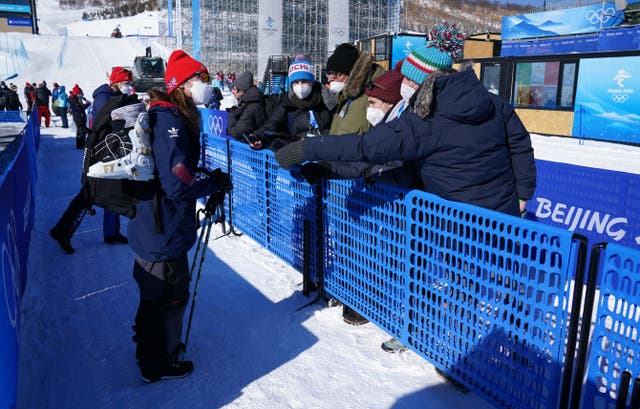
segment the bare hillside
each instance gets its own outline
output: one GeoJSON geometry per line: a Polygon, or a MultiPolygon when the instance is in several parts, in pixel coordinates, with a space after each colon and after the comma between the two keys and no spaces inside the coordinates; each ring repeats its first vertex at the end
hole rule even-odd
{"type": "Polygon", "coordinates": [[[486,0],[405,0],[401,16],[401,29],[420,32],[427,32],[437,23],[442,21],[455,22],[459,24],[466,35],[486,32],[501,32],[501,20],[503,16],[513,15],[531,11],[535,8],[524,1],[520,4],[510,3],[504,4],[486,0]]]}

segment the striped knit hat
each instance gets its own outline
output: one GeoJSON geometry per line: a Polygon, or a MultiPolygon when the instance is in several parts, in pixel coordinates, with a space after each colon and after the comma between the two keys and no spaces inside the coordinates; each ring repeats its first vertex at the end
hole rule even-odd
{"type": "Polygon", "coordinates": [[[455,60],[461,58],[463,49],[464,36],[458,29],[456,25],[444,22],[439,24],[430,31],[429,36],[430,40],[426,46],[415,49],[408,55],[402,65],[401,72],[405,77],[418,84],[422,84],[428,75],[434,71],[451,68],[455,60]]]}
{"type": "Polygon", "coordinates": [[[315,82],[315,78],[311,64],[307,61],[304,55],[299,55],[295,57],[295,61],[290,65],[288,71],[289,83],[292,84],[296,81],[307,81],[313,83],[315,82]]]}

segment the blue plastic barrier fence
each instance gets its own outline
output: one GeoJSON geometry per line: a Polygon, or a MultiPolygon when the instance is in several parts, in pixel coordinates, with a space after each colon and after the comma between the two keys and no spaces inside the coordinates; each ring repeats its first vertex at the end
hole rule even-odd
{"type": "MultiPolygon", "coordinates": [[[[245,144],[229,140],[229,157],[234,188],[234,225],[298,270],[305,266],[320,266],[324,271],[324,289],[400,340],[413,350],[500,408],[567,408],[580,316],[578,312],[582,297],[583,280],[586,239],[567,230],[459,203],[449,202],[430,194],[380,185],[366,186],[360,181],[328,181],[316,191],[301,178],[297,169],[286,171],[280,169],[269,151],[253,151],[245,144]],[[314,226],[312,252],[303,255],[303,224],[308,221],[314,226]],[[318,206],[318,196],[322,197],[322,213],[318,206]]],[[[224,149],[219,142],[213,140],[206,150],[213,164],[224,149]]]]}
{"type": "Polygon", "coordinates": [[[582,392],[579,405],[577,399],[573,399],[571,408],[594,408],[611,409],[640,407],[640,251],[612,243],[598,245],[593,248],[583,321],[592,325],[584,325],[580,338],[591,340],[581,344],[577,366],[576,383],[581,384],[582,392]],[[587,370],[582,377],[584,364],[587,370]]]}
{"type": "Polygon", "coordinates": [[[325,263],[324,285],[326,290],[340,300],[388,332],[399,336],[403,326],[402,318],[405,299],[404,282],[406,238],[406,207],[403,197],[410,190],[381,185],[365,186],[361,180],[354,181],[328,181],[324,194],[325,219],[324,223],[325,263]]]}
{"type": "Polygon", "coordinates": [[[573,281],[582,283],[587,240],[566,230],[460,203],[450,202],[425,192],[413,191],[407,195],[406,250],[405,293],[405,320],[401,338],[407,345],[470,389],[502,408],[551,408],[566,407],[568,389],[573,361],[578,320],[579,304],[582,286],[572,286],[573,281]]]}
{"type": "MultiPolygon", "coordinates": [[[[35,116],[32,116],[22,134],[15,141],[20,144],[15,152],[11,154],[13,159],[0,175],[0,196],[2,203],[0,210],[0,270],[2,289],[0,297],[4,302],[0,301],[0,408],[5,409],[15,408],[17,392],[19,310],[26,280],[26,269],[31,229],[34,218],[36,175],[36,154],[39,135],[39,128],[35,121],[35,116]]],[[[11,153],[3,151],[3,156],[11,153]]]]}

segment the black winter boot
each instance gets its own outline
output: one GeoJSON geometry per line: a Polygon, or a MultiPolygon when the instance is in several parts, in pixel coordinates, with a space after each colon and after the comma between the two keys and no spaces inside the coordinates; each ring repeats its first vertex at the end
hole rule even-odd
{"type": "Polygon", "coordinates": [[[194,369],[194,364],[190,361],[175,361],[162,370],[154,372],[149,372],[141,371],[141,378],[144,382],[149,383],[157,382],[161,380],[172,379],[184,378],[192,373],[194,369]]]}
{"type": "Polygon", "coordinates": [[[58,244],[63,251],[68,254],[73,254],[76,250],[71,246],[70,239],[65,235],[60,233],[54,229],[49,230],[49,234],[58,244]]]}

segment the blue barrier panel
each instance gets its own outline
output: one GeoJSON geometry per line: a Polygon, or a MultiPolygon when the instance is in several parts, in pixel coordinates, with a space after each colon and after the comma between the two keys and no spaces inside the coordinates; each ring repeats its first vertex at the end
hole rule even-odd
{"type": "MultiPolygon", "coordinates": [[[[268,237],[267,248],[298,271],[304,271],[304,222],[309,221],[313,227],[317,227],[317,209],[314,188],[306,182],[300,174],[299,166],[290,171],[283,170],[278,164],[270,150],[264,153],[268,158],[266,162],[266,198],[268,237]]],[[[311,234],[309,238],[311,254],[309,256],[310,261],[317,259],[317,234],[311,234]]],[[[316,263],[311,261],[309,266],[312,277],[317,276],[316,263]]]]}
{"type": "Polygon", "coordinates": [[[0,123],[4,122],[17,123],[22,123],[26,122],[26,118],[27,116],[25,111],[0,111],[0,123]]]}
{"type": "Polygon", "coordinates": [[[569,231],[461,203],[450,202],[425,192],[413,191],[407,195],[407,254],[405,322],[401,338],[410,347],[469,388],[499,407],[508,408],[558,408],[561,395],[563,368],[565,364],[565,347],[572,363],[575,345],[566,345],[572,283],[578,265],[578,245],[569,231]]]}
{"type": "Polygon", "coordinates": [[[640,213],[637,208],[640,201],[640,175],[541,160],[537,160],[538,183],[534,197],[529,202],[527,207],[528,217],[543,223],[571,230],[586,236],[592,244],[611,241],[634,248],[640,249],[640,213]]]}
{"type": "Polygon", "coordinates": [[[26,270],[31,228],[33,224],[35,203],[36,155],[37,133],[34,128],[34,121],[30,120],[20,140],[20,146],[8,167],[0,176],[0,249],[2,294],[0,304],[0,408],[7,409],[15,407],[17,386],[19,310],[26,280],[26,270]]]}
{"type": "Polygon", "coordinates": [[[201,132],[210,137],[229,137],[226,132],[228,121],[228,113],[224,110],[217,110],[205,108],[198,108],[201,119],[201,132]]]}
{"type": "Polygon", "coordinates": [[[235,227],[268,249],[267,214],[267,189],[266,180],[267,156],[265,151],[254,151],[246,144],[230,140],[230,153],[233,163],[231,174],[233,186],[233,195],[234,199],[232,205],[235,227]]]}
{"type": "MultiPolygon", "coordinates": [[[[596,300],[593,312],[592,334],[586,359],[587,367],[585,383],[582,387],[581,408],[601,408],[605,409],[623,407],[638,407],[629,403],[631,396],[640,392],[635,389],[639,386],[633,381],[640,376],[640,251],[616,244],[608,243],[598,256],[599,260],[591,264],[597,268],[595,282],[599,288],[587,289],[594,292],[596,300]],[[627,388],[621,386],[624,373],[628,374],[627,388]]],[[[639,406],[640,401],[634,403],[639,406]]]]}
{"type": "Polygon", "coordinates": [[[399,334],[403,326],[404,282],[403,271],[405,271],[405,205],[403,197],[409,190],[378,184],[366,187],[360,179],[354,181],[328,181],[324,199],[325,215],[325,274],[324,279],[325,289],[334,296],[391,334],[399,334]]]}

